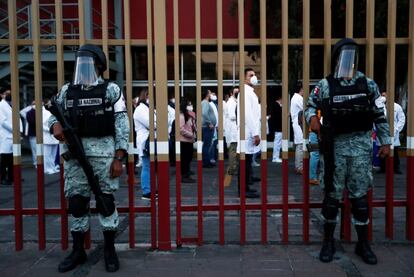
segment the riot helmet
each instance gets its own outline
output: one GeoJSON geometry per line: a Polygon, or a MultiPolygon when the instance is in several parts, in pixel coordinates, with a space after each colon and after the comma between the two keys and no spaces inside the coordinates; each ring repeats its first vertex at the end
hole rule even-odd
{"type": "Polygon", "coordinates": [[[87,44],[80,47],[76,53],[75,72],[74,70],[73,83],[75,85],[81,85],[90,86],[94,84],[107,68],[106,57],[102,49],[94,45],[87,44]]]}
{"type": "Polygon", "coordinates": [[[348,38],[344,38],[335,44],[332,55],[332,68],[333,77],[337,79],[343,78],[350,79],[354,77],[357,71],[358,61],[358,46],[356,42],[352,39],[348,38]]]}

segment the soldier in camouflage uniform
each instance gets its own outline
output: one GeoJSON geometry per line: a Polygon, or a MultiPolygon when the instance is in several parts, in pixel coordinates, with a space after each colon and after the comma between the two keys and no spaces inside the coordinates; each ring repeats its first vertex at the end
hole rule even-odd
{"type": "Polygon", "coordinates": [[[339,41],[333,49],[331,74],[317,84],[309,97],[305,113],[306,119],[312,130],[318,134],[320,142],[321,160],[321,170],[320,181],[325,193],[322,209],[322,216],[324,220],[324,239],[319,258],[323,263],[332,261],[335,250],[333,237],[337,219],[339,203],[343,196],[343,188],[347,188],[352,206],[353,222],[357,232],[358,240],[355,251],[367,264],[377,264],[377,259],[370,247],[368,241],[368,226],[369,222],[367,192],[372,184],[372,150],[371,131],[374,123],[378,131],[378,137],[382,145],[379,154],[384,157],[389,154],[391,141],[389,135],[389,127],[384,114],[384,106],[380,99],[380,93],[376,83],[357,70],[358,58],[358,46],[354,40],[345,38],[339,41]],[[322,110],[322,126],[317,116],[317,110],[322,110]]]}
{"type": "MultiPolygon", "coordinates": [[[[99,47],[92,45],[83,45],[77,50],[74,77],[72,83],[63,86],[57,98],[57,104],[61,106],[66,118],[76,129],[77,134],[81,139],[86,156],[93,168],[94,174],[98,176],[100,185],[105,202],[110,205],[112,214],[108,216],[104,216],[97,206],[99,214],[99,221],[102,227],[105,241],[104,251],[105,267],[108,272],[113,272],[119,270],[119,262],[115,250],[114,241],[119,222],[118,214],[114,204],[113,193],[119,188],[119,177],[122,172],[122,163],[128,146],[129,134],[129,125],[124,98],[118,85],[114,83],[103,80],[101,76],[107,67],[105,54],[99,47]]],[[[64,191],[68,202],[68,211],[71,216],[71,232],[73,239],[73,252],[60,263],[58,268],[59,272],[66,272],[85,262],[87,258],[84,248],[84,242],[85,232],[89,231],[90,218],[89,203],[91,195],[91,190],[84,172],[76,159],[65,160],[65,169],[64,173],[65,183],[64,191]]],[[[65,142],[61,124],[57,121],[56,117],[52,116],[49,121],[49,125],[55,137],[62,142],[65,142]]],[[[63,149],[62,153],[65,153],[67,149],[63,149]]]]}

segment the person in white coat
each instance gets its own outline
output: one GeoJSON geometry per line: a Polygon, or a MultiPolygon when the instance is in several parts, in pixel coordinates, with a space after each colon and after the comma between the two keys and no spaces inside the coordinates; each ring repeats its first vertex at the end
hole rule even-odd
{"type": "Polygon", "coordinates": [[[35,101],[33,101],[32,104],[26,107],[19,112],[21,116],[25,121],[24,135],[28,138],[32,154],[32,159],[34,167],[37,168],[37,163],[36,142],[36,128],[35,123],[36,125],[35,114],[35,101]]]}
{"type": "MultiPolygon", "coordinates": [[[[260,135],[260,106],[257,95],[254,91],[254,87],[258,84],[257,76],[252,68],[247,68],[245,71],[244,96],[245,102],[245,121],[244,125],[245,131],[245,157],[246,169],[245,180],[246,198],[258,198],[259,196],[256,190],[249,187],[253,184],[252,175],[252,163],[253,155],[259,151],[260,151],[260,144],[261,140],[260,135]]],[[[240,101],[237,102],[237,115],[238,129],[243,128],[240,124],[240,101]]],[[[241,145],[240,136],[239,136],[238,147],[238,152],[241,152],[241,145]]],[[[240,188],[240,166],[239,168],[239,190],[240,188]]]]}
{"type": "MultiPolygon", "coordinates": [[[[58,173],[60,170],[60,166],[55,164],[55,160],[58,150],[59,145],[59,141],[53,137],[48,126],[49,119],[51,114],[43,105],[42,110],[42,128],[43,132],[44,164],[44,173],[50,175],[48,174],[53,174],[58,173]]],[[[49,99],[44,99],[44,104],[47,104],[49,101],[49,99]]]]}
{"type": "Polygon", "coordinates": [[[211,146],[210,147],[210,163],[215,165],[218,157],[217,145],[218,143],[218,126],[219,122],[218,109],[218,100],[216,93],[209,90],[210,92],[210,100],[209,104],[213,110],[216,121],[216,123],[214,127],[214,132],[211,146]]]}
{"type": "MultiPolygon", "coordinates": [[[[394,151],[394,173],[397,174],[402,174],[400,167],[399,150],[400,144],[401,146],[400,139],[400,133],[403,129],[405,125],[406,119],[405,115],[402,108],[399,104],[394,102],[394,139],[393,143],[394,151]]],[[[385,173],[385,159],[381,158],[380,161],[380,169],[379,173],[385,173]]],[[[387,98],[387,92],[383,91],[381,94],[383,98],[382,99],[385,105],[387,98]]],[[[386,115],[387,114],[386,105],[384,106],[385,114],[386,115]]]]}
{"type": "Polygon", "coordinates": [[[238,175],[237,168],[237,143],[239,135],[237,124],[236,107],[237,109],[237,97],[239,93],[239,87],[233,87],[230,91],[229,95],[230,95],[228,100],[226,104],[225,114],[224,118],[225,118],[226,139],[228,150],[228,165],[224,181],[224,186],[226,187],[230,185],[233,175],[238,175]]]}
{"type": "MultiPolygon", "coordinates": [[[[150,175],[150,164],[149,141],[150,128],[149,111],[149,105],[148,90],[141,90],[139,97],[139,101],[138,105],[135,110],[133,116],[136,135],[136,141],[137,151],[139,156],[142,161],[141,176],[142,200],[151,200],[150,175]]],[[[156,125],[156,119],[154,113],[154,130],[156,125]]]]}
{"type": "Polygon", "coordinates": [[[176,142],[175,133],[175,114],[176,102],[174,96],[174,91],[169,91],[168,94],[169,99],[168,100],[167,110],[168,118],[168,131],[169,153],[169,162],[171,167],[175,167],[176,160],[175,147],[176,142]]]}
{"type": "Polygon", "coordinates": [[[290,108],[291,119],[294,133],[295,155],[295,172],[302,175],[303,167],[303,134],[301,126],[299,124],[299,120],[303,120],[299,116],[299,112],[303,111],[303,89],[301,84],[296,84],[295,92],[291,99],[290,108]]]}
{"type": "MultiPolygon", "coordinates": [[[[11,98],[12,100],[11,92],[9,88],[3,88],[0,93],[4,94],[4,99],[0,103],[0,170],[1,184],[6,185],[13,185],[13,132],[12,113],[11,98]]],[[[20,120],[20,132],[22,132],[22,123],[20,120]]]]}

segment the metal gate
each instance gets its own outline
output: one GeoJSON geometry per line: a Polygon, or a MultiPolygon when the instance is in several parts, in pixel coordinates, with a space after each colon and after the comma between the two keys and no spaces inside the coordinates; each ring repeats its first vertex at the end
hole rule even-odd
{"type": "MultiPolygon", "coordinates": [[[[246,220],[249,211],[259,211],[261,219],[261,243],[268,244],[268,215],[270,211],[282,211],[282,243],[289,243],[289,214],[291,210],[299,210],[302,214],[302,235],[304,244],[309,242],[310,208],[320,208],[322,203],[309,201],[309,174],[303,174],[303,201],[295,202],[289,200],[288,163],[289,155],[288,143],[289,120],[288,97],[289,46],[296,45],[303,47],[303,60],[302,75],[305,103],[309,93],[311,46],[320,45],[324,50],[323,71],[325,75],[329,72],[331,47],[339,38],[331,37],[332,23],[331,0],[323,1],[323,17],[324,23],[323,38],[310,38],[310,1],[302,1],[302,11],[303,33],[301,38],[290,38],[288,31],[288,0],[280,1],[281,25],[281,38],[267,38],[266,1],[260,0],[260,38],[245,38],[245,29],[247,14],[245,8],[251,1],[209,0],[208,4],[216,7],[216,38],[203,38],[201,24],[202,13],[201,7],[208,0],[151,0],[131,1],[103,0],[99,1],[77,0],[79,37],[66,39],[63,24],[62,8],[66,1],[31,1],[31,36],[23,39],[18,36],[18,18],[16,14],[16,1],[7,0],[8,19],[8,36],[0,37],[0,47],[7,47],[10,58],[10,79],[14,107],[19,107],[19,47],[28,46],[32,49],[33,58],[37,129],[38,134],[42,133],[41,125],[42,71],[41,49],[45,46],[53,46],[56,50],[57,74],[57,87],[61,87],[64,82],[64,49],[69,46],[75,46],[87,43],[101,45],[109,57],[109,47],[122,46],[124,50],[125,88],[128,114],[132,124],[133,63],[131,49],[136,46],[147,47],[148,86],[150,101],[150,121],[154,122],[153,109],[157,109],[157,140],[154,139],[154,125],[151,123],[150,138],[151,190],[159,193],[158,201],[153,197],[150,206],[137,206],[135,198],[134,158],[130,151],[128,158],[128,205],[117,208],[120,213],[128,214],[129,234],[129,247],[135,247],[136,218],[145,213],[150,215],[151,233],[149,240],[153,249],[168,250],[172,248],[171,231],[171,206],[175,207],[175,242],[177,246],[188,243],[203,244],[204,238],[203,232],[204,212],[218,212],[218,242],[223,245],[226,241],[224,228],[226,212],[237,211],[239,215],[241,245],[246,244],[246,220]],[[218,99],[223,99],[223,49],[227,46],[237,47],[239,54],[239,83],[243,84],[246,45],[260,47],[261,129],[261,137],[266,138],[267,70],[266,58],[268,46],[279,46],[282,50],[282,67],[283,124],[281,200],[268,202],[268,187],[275,185],[267,182],[267,174],[272,165],[267,162],[267,140],[261,141],[261,199],[257,202],[246,202],[244,193],[245,155],[243,148],[240,154],[241,180],[241,194],[239,203],[225,202],[224,184],[223,121],[219,119],[218,144],[218,203],[206,204],[203,199],[203,181],[201,112],[197,112],[197,200],[196,204],[183,204],[180,170],[180,155],[179,108],[175,111],[176,149],[175,202],[171,202],[170,187],[169,165],[167,121],[167,96],[168,70],[173,71],[175,99],[180,99],[180,47],[189,45],[195,48],[196,88],[196,110],[201,111],[202,70],[201,65],[202,45],[217,48],[217,77],[218,99]],[[101,6],[101,38],[87,38],[84,7],[92,3],[101,6]],[[55,19],[55,38],[41,38],[39,2],[48,2],[54,11],[55,19]],[[108,6],[118,2],[123,12],[123,38],[109,38],[108,15],[108,6]],[[238,22],[238,35],[236,39],[223,37],[223,18],[226,14],[222,5],[228,6],[231,1],[236,6],[238,22]],[[194,5],[194,38],[184,38],[180,36],[180,8],[187,3],[194,5]],[[139,39],[131,36],[131,22],[137,7],[145,8],[146,20],[146,39],[139,39]],[[182,216],[189,212],[197,214],[197,233],[190,237],[183,237],[182,216]],[[167,67],[167,46],[172,46],[174,65],[172,69],[167,67]],[[172,34],[168,33],[167,20],[172,13],[172,34]],[[156,97],[156,105],[154,108],[154,89],[156,97]],[[172,41],[168,43],[168,36],[172,36],[172,41]]],[[[0,209],[0,216],[13,216],[15,221],[15,236],[16,250],[23,250],[23,215],[37,216],[39,249],[45,249],[46,239],[46,216],[58,214],[61,218],[61,240],[63,249],[68,248],[68,218],[63,191],[63,174],[61,174],[61,198],[59,207],[45,208],[42,137],[37,135],[37,207],[23,208],[22,198],[20,133],[18,128],[13,128],[14,182],[14,207],[0,209]]],[[[387,71],[388,111],[392,115],[395,90],[395,58],[397,45],[408,45],[408,93],[414,92],[414,0],[409,0],[409,37],[396,37],[397,1],[388,0],[387,37],[375,38],[375,0],[366,0],[366,36],[356,40],[366,52],[366,76],[374,77],[374,46],[383,45],[387,47],[387,71]]],[[[386,198],[374,198],[371,189],[369,196],[372,217],[372,207],[386,207],[386,238],[393,239],[394,208],[406,208],[406,240],[414,240],[414,96],[408,98],[407,148],[406,153],[407,164],[406,199],[394,199],[394,181],[392,167],[393,156],[387,159],[386,198]]],[[[350,203],[346,195],[342,204],[342,232],[344,240],[351,241],[350,203]]],[[[347,37],[353,37],[354,23],[354,1],[346,0],[346,17],[345,32],[347,37]]],[[[304,146],[304,172],[309,172],[309,154],[304,146]]],[[[13,126],[19,126],[19,109],[13,109],[13,126]]],[[[244,97],[241,97],[240,123],[244,125],[244,97]]],[[[241,142],[245,139],[245,130],[241,127],[241,142]]],[[[223,111],[223,102],[219,100],[219,111],[223,111]]],[[[130,139],[130,150],[132,149],[133,138],[131,130],[130,139]]],[[[390,116],[390,126],[393,130],[393,116],[390,116]]],[[[309,133],[304,129],[305,144],[309,133]]],[[[240,89],[243,96],[244,88],[241,84],[240,89]]],[[[104,77],[109,78],[109,70],[104,77]]],[[[373,231],[370,223],[370,236],[373,231]]]]}

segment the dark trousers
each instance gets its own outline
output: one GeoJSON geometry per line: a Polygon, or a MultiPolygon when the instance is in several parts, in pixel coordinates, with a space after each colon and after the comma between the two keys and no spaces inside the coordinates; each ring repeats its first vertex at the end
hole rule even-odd
{"type": "Polygon", "coordinates": [[[174,167],[175,166],[176,158],[175,141],[176,143],[175,136],[171,135],[169,141],[169,158],[170,166],[174,167]]]}
{"type": "MultiPolygon", "coordinates": [[[[247,191],[249,187],[251,184],[252,166],[252,164],[253,154],[245,154],[245,170],[246,168],[245,175],[245,190],[247,191]]],[[[241,168],[239,164],[238,186],[240,191],[241,181],[240,177],[241,175],[241,168]]]]}
{"type": "Polygon", "coordinates": [[[210,129],[209,127],[202,127],[202,139],[203,143],[202,150],[202,157],[203,165],[209,165],[210,163],[211,158],[210,153],[210,148],[212,144],[212,141],[214,133],[214,129],[210,129]]]}
{"type": "Polygon", "coordinates": [[[184,177],[189,176],[190,166],[193,156],[193,143],[189,142],[182,142],[180,143],[181,149],[181,175],[184,177]]]}
{"type": "Polygon", "coordinates": [[[7,153],[9,154],[1,154],[0,157],[0,172],[1,180],[7,180],[13,182],[13,154],[11,153],[7,153]]]}

